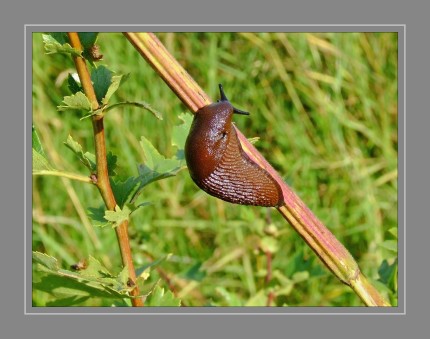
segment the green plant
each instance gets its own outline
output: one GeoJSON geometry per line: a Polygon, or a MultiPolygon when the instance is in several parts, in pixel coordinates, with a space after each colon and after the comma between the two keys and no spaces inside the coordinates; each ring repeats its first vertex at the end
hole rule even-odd
{"type": "MultiPolygon", "coordinates": [[[[215,210],[201,208],[209,204],[203,205],[197,201],[192,213],[182,210],[180,201],[187,201],[186,197],[181,199],[181,194],[188,195],[189,190],[184,190],[181,184],[170,184],[166,181],[161,181],[156,184],[171,193],[166,195],[158,193],[158,197],[166,202],[171,215],[178,215],[173,218],[165,219],[165,226],[163,226],[163,219],[159,217],[153,222],[157,225],[150,225],[154,211],[149,211],[151,207],[145,208],[133,215],[137,218],[143,213],[145,217],[140,229],[135,231],[130,228],[131,235],[138,239],[137,247],[144,251],[146,258],[153,260],[154,253],[158,253],[155,257],[167,259],[166,254],[172,251],[175,255],[168,260],[155,261],[159,277],[163,278],[165,286],[182,298],[185,303],[191,305],[205,304],[220,305],[271,305],[294,304],[297,299],[296,304],[315,304],[336,303],[336,299],[327,295],[348,295],[347,291],[335,281],[333,284],[326,283],[327,287],[334,286],[329,294],[309,293],[310,297],[304,298],[299,295],[300,287],[311,291],[313,286],[318,281],[330,280],[320,268],[318,262],[311,259],[308,249],[294,243],[303,243],[298,239],[294,242],[286,242],[285,235],[293,236],[285,229],[279,230],[280,219],[272,216],[272,222],[266,222],[263,212],[250,208],[246,213],[242,207],[239,217],[230,209],[226,211],[220,202],[214,202],[215,210]],[[164,249],[165,244],[172,238],[173,233],[178,242],[175,246],[164,249]],[[281,260],[284,252],[295,253],[289,261],[281,260]],[[172,230],[173,225],[181,225],[181,220],[186,221],[182,224],[187,228],[172,230]],[[227,279],[223,278],[224,284],[215,283],[220,277],[227,275],[227,279]],[[185,248],[190,240],[196,248],[185,248]],[[211,248],[218,248],[220,253],[212,253],[211,248]],[[216,224],[220,225],[228,224],[228,226],[212,228],[216,224]],[[240,241],[240,246],[230,240],[240,241]],[[194,258],[187,264],[187,257],[194,258]],[[147,233],[151,230],[156,231],[156,234],[147,233]],[[194,291],[199,285],[199,292],[194,291]],[[207,212],[212,215],[208,219],[207,212]],[[180,257],[177,253],[183,253],[180,257]],[[205,242],[209,246],[204,246],[205,242]]],[[[291,154],[293,161],[286,158],[279,160],[273,157],[277,151],[271,155],[271,162],[275,164],[294,164],[290,171],[292,180],[296,172],[299,176],[295,180],[300,188],[300,182],[309,183],[310,187],[315,187],[315,183],[322,180],[314,175],[306,174],[303,170],[307,167],[312,174],[312,167],[306,161],[308,153],[322,155],[325,160],[313,165],[325,171],[332,171],[341,168],[343,163],[335,164],[343,158],[334,156],[331,160],[329,151],[331,147],[336,146],[336,151],[342,147],[341,141],[345,140],[352,145],[344,145],[344,152],[339,155],[348,155],[351,147],[366,147],[356,135],[363,134],[369,141],[376,143],[373,150],[375,159],[364,157],[361,164],[351,160],[350,165],[346,162],[343,167],[358,166],[355,173],[359,174],[362,169],[369,170],[370,175],[382,173],[387,175],[381,177],[380,181],[383,188],[388,189],[386,182],[391,186],[393,177],[390,171],[394,165],[390,162],[393,158],[393,145],[389,131],[384,129],[391,127],[393,122],[391,118],[383,117],[381,128],[384,130],[385,140],[381,143],[371,134],[376,132],[371,129],[367,130],[362,122],[350,116],[335,115],[341,124],[332,126],[319,120],[320,116],[308,114],[304,104],[312,110],[321,108],[325,102],[329,106],[323,111],[338,112],[337,102],[348,98],[349,102],[348,110],[354,109],[358,110],[361,103],[354,102],[354,98],[369,98],[371,104],[373,97],[365,88],[366,82],[357,86],[358,90],[348,85],[348,74],[342,75],[341,71],[345,72],[345,68],[339,68],[339,75],[338,84],[340,91],[344,91],[340,97],[333,96],[333,103],[324,101],[323,93],[331,93],[332,88],[328,85],[336,84],[335,79],[323,78],[323,73],[312,73],[306,70],[309,79],[296,76],[304,72],[296,65],[280,65],[281,57],[280,53],[271,46],[284,46],[289,52],[298,50],[293,48],[300,46],[301,39],[298,34],[289,36],[278,34],[242,34],[243,41],[250,41],[251,46],[257,46],[257,49],[250,49],[252,54],[247,56],[248,60],[256,59],[257,61],[262,59],[255,56],[261,52],[272,55],[275,68],[273,73],[258,68],[267,66],[254,64],[252,62],[246,63],[241,71],[235,70],[228,66],[232,59],[227,49],[221,46],[231,39],[234,43],[235,36],[231,34],[217,35],[208,34],[203,36],[203,41],[207,42],[209,60],[215,62],[215,68],[220,59],[219,66],[228,81],[230,73],[241,79],[240,71],[245,76],[257,71],[257,76],[262,78],[262,82],[249,83],[247,87],[246,96],[260,110],[254,109],[250,111],[257,127],[256,133],[264,136],[257,144],[259,148],[266,148],[273,143],[281,146],[285,143],[284,139],[275,136],[282,135],[283,122],[288,123],[289,119],[282,115],[278,116],[276,122],[272,120],[273,131],[258,132],[258,127],[266,125],[264,121],[259,121],[258,115],[252,113],[259,110],[268,122],[278,114],[283,112],[282,105],[286,102],[294,104],[289,109],[309,119],[298,125],[297,131],[291,130],[298,134],[293,137],[293,152],[277,152],[281,158],[291,154]],[[322,134],[311,134],[309,139],[304,138],[314,125],[322,129],[322,134]],[[341,132],[349,133],[349,137],[345,138],[340,134],[332,133],[334,127],[340,129],[341,132]],[[286,88],[293,101],[287,101],[282,88],[286,88]],[[388,159],[388,163],[380,162],[378,168],[378,159],[388,159]],[[328,140],[323,138],[324,128],[327,132],[328,140]],[[272,115],[268,114],[267,105],[271,106],[272,115]],[[270,86],[262,86],[266,81],[271,81],[270,86]],[[292,70],[293,78],[291,74],[286,73],[285,69],[292,70]],[[276,78],[275,73],[281,74],[280,80],[276,78]],[[290,41],[294,41],[294,47],[290,46],[290,41]],[[324,151],[328,153],[328,157],[324,157],[324,151]],[[346,84],[342,84],[343,79],[347,80],[346,84]],[[220,56],[216,53],[221,49],[220,56]],[[377,153],[383,151],[383,156],[377,153]],[[264,95],[259,91],[264,90],[264,95]],[[246,69],[251,65],[251,69],[246,69]]],[[[137,176],[110,180],[113,188],[116,184],[121,188],[115,194],[119,209],[115,212],[104,214],[104,210],[92,209],[92,216],[105,224],[109,221],[113,223],[119,223],[126,218],[134,207],[129,210],[127,203],[131,201],[135,193],[141,187],[142,174],[140,170],[137,176]]],[[[314,60],[318,67],[331,69],[330,56],[334,54],[340,62],[345,61],[347,57],[336,55],[337,51],[333,42],[342,41],[342,37],[328,35],[321,37],[310,35],[307,39],[316,50],[312,51],[314,60]],[[318,60],[317,56],[324,56],[327,60],[318,60]],[[320,51],[328,51],[326,55],[320,51]]],[[[111,155],[111,174],[116,171],[115,166],[116,162],[122,167],[126,162],[131,163],[136,156],[130,152],[129,147],[124,147],[126,141],[131,144],[135,143],[132,136],[126,134],[119,137],[120,132],[116,133],[115,129],[120,130],[119,126],[110,130],[115,134],[108,137],[118,141],[113,143],[117,148],[115,154],[124,160],[116,161],[111,155]]],[[[336,199],[336,194],[343,189],[336,183],[327,181],[334,175],[322,176],[323,184],[320,188],[328,187],[330,191],[324,190],[325,195],[320,195],[323,204],[334,198],[334,202],[327,205],[331,210],[342,209],[342,199],[336,199]]],[[[37,235],[34,247],[38,248],[40,243],[45,244],[56,244],[57,248],[60,247],[52,234],[47,235],[37,228],[38,221],[40,216],[36,216],[35,226],[37,235]]],[[[120,290],[123,300],[132,286],[127,286],[128,277],[124,280],[126,275],[122,269],[116,274],[109,273],[108,278],[122,283],[120,290]]],[[[74,149],[71,153],[77,155],[80,160],[86,163],[91,172],[91,157],[80,149],[73,139],[67,142],[69,148],[74,149]]],[[[371,43],[379,42],[382,47],[385,43],[388,51],[392,47],[387,36],[366,36],[357,35],[355,39],[371,43]]],[[[168,137],[161,137],[156,134],[152,138],[142,139],[140,144],[150,150],[149,139],[166,148],[169,153],[168,137]]],[[[184,58],[184,65],[194,60],[188,51],[199,54],[200,45],[194,44],[192,49],[185,44],[181,54],[184,58]]],[[[377,61],[370,66],[385,75],[387,79],[392,79],[393,66],[389,65],[383,70],[377,61]]],[[[183,141],[186,134],[187,127],[184,125],[171,134],[178,139],[176,145],[183,141]]],[[[143,274],[147,278],[145,286],[154,286],[155,274],[143,274]]],[[[100,91],[106,95],[115,82],[111,76],[111,80],[104,84],[105,91],[100,91]]],[[[63,261],[72,261],[66,250],[59,248],[57,252],[63,253],[63,261]]],[[[376,103],[391,103],[393,98],[388,96],[384,98],[377,98],[376,103]]],[[[208,78],[201,82],[207,83],[217,82],[213,74],[209,71],[208,78]]],[[[46,262],[45,257],[39,254],[35,254],[35,260],[42,265],[46,262]]],[[[192,72],[194,67],[200,67],[199,63],[204,59],[198,57],[194,63],[188,67],[192,72]]],[[[136,83],[133,89],[127,88],[126,93],[131,96],[140,88],[136,83]]],[[[311,201],[317,192],[311,188],[312,193],[305,195],[305,201],[311,201]]],[[[370,105],[367,112],[367,117],[374,117],[375,107],[370,105]]],[[[115,115],[115,109],[107,113],[107,124],[111,114],[113,119],[122,119],[115,115]]],[[[178,147],[174,160],[180,160],[182,148],[178,147]]],[[[97,235],[89,236],[95,231],[88,227],[88,238],[98,239],[97,235]]],[[[151,86],[148,92],[155,91],[160,97],[160,88],[151,86]]],[[[151,131],[151,122],[145,119],[148,131],[145,130],[145,134],[151,131]]],[[[108,244],[99,245],[99,249],[102,254],[104,249],[109,248],[108,244]]],[[[88,104],[83,100],[78,102],[84,105],[78,107],[88,109],[88,104]]],[[[164,161],[162,157],[158,154],[150,157],[157,160],[164,161]]],[[[151,81],[146,73],[145,81],[154,85],[156,81],[151,81]]],[[[75,126],[71,131],[78,131],[82,134],[82,128],[75,126]]],[[[145,186],[145,197],[149,191],[153,185],[145,186]]],[[[91,178],[81,176],[82,180],[91,183],[91,178]]],[[[142,286],[144,292],[151,293],[152,289],[142,286]]],[[[163,108],[163,99],[158,99],[157,104],[163,108]]],[[[98,66],[99,72],[107,73],[105,68],[98,66]]],[[[83,120],[82,124],[95,117],[92,115],[83,120]]],[[[165,35],[167,43],[171,40],[172,35],[165,35]]],[[[360,212],[357,208],[354,216],[360,218],[360,212]]],[[[64,106],[70,106],[77,103],[68,101],[64,106]]],[[[98,107],[85,115],[97,113],[98,107]]],[[[344,300],[339,300],[339,305],[349,304],[344,300]]],[[[67,49],[66,53],[76,54],[73,50],[67,49]]],[[[184,41],[194,42],[188,39],[189,36],[185,35],[184,41]]],[[[94,201],[94,193],[87,201],[94,201]]],[[[375,78],[381,83],[386,78],[375,78]]],[[[99,95],[98,100],[103,101],[103,94],[99,95]]],[[[295,62],[300,56],[290,58],[295,62]]],[[[377,200],[386,204],[391,202],[383,200],[377,200]]],[[[372,239],[371,233],[367,232],[366,236],[372,239]]],[[[357,61],[357,69],[363,66],[357,61]]],[[[83,303],[75,299],[67,301],[83,303]]],[[[359,256],[359,252],[353,253],[355,257],[359,256]]],[[[35,210],[40,206],[36,201],[35,210]]],[[[110,106],[105,106],[103,114],[110,106]]],[[[44,124],[36,124],[36,129],[44,124]]],[[[58,267],[51,263],[48,267],[58,267]]],[[[124,77],[119,79],[116,83],[120,83],[124,77]]],[[[37,300],[37,291],[33,297],[37,300]]],[[[196,43],[202,36],[197,36],[196,43]]],[[[109,59],[114,60],[114,53],[109,59]]],[[[121,88],[126,88],[126,81],[121,88]]],[[[313,209],[317,204],[311,203],[313,209]]],[[[324,209],[321,212],[324,220],[324,209]]],[[[158,297],[164,294],[157,292],[158,297]]],[[[41,138],[46,135],[42,131],[41,138]]],[[[354,248],[348,244],[346,248],[354,248]]],[[[163,130],[158,126],[157,131],[163,130]]],[[[328,121],[333,125],[335,121],[328,121]]],[[[110,260],[106,260],[108,267],[110,260]]],[[[128,134],[137,135],[136,132],[128,134]]],[[[355,198],[350,196],[350,201],[355,198]]],[[[308,59],[304,58],[308,62],[312,62],[308,59]]],[[[295,119],[294,113],[291,119],[295,119]]],[[[368,188],[374,188],[370,184],[368,188]]],[[[355,237],[349,237],[350,241],[355,237]]],[[[72,79],[68,82],[73,84],[72,79]]],[[[387,207],[381,206],[383,210],[387,207]]],[[[177,167],[173,168],[174,173],[177,167]]],[[[176,49],[172,46],[172,51],[176,49]]],[[[393,92],[389,90],[389,95],[393,92]]],[[[119,100],[123,102],[128,100],[119,100]]],[[[41,186],[36,183],[37,187],[41,186]]],[[[84,274],[85,270],[80,273],[84,274]]],[[[94,243],[98,242],[90,240],[94,243]]]]}

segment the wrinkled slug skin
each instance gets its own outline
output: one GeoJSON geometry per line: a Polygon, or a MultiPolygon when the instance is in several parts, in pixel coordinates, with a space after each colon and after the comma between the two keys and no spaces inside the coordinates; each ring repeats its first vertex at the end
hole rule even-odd
{"type": "Polygon", "coordinates": [[[253,162],[242,149],[236,132],[232,125],[233,106],[225,100],[201,108],[196,113],[185,146],[185,155],[191,178],[200,188],[209,194],[228,202],[245,205],[266,206],[279,206],[282,202],[282,193],[278,183],[263,169],[253,162]]]}

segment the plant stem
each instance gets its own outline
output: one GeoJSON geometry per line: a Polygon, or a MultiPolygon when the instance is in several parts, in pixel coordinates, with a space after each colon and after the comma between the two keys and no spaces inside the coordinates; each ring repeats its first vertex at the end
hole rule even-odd
{"type": "Polygon", "coordinates": [[[60,171],[59,171],[42,170],[32,174],[34,175],[55,176],[62,177],[70,179],[87,183],[93,184],[93,183],[90,177],[77,174],[68,172],[60,171]]]}
{"type": "MultiPolygon", "coordinates": [[[[103,115],[92,115],[92,122],[94,135],[96,159],[96,171],[97,181],[96,185],[101,195],[108,210],[114,210],[116,205],[115,198],[110,183],[108,173],[103,119],[103,115]]],[[[132,259],[129,237],[128,236],[128,221],[125,221],[115,228],[123,264],[128,270],[129,277],[135,287],[131,292],[131,296],[136,297],[131,299],[133,306],[143,306],[143,301],[141,297],[138,297],[140,293],[136,283],[136,275],[132,259]]],[[[84,58],[79,56],[73,56],[74,61],[82,86],[84,92],[90,102],[93,111],[97,110],[99,106],[89,72],[84,58]]],[[[67,33],[72,47],[82,52],[82,46],[78,34],[74,32],[67,33]]]]}
{"type": "MultiPolygon", "coordinates": [[[[306,206],[302,200],[296,195],[288,185],[284,183],[281,177],[239,130],[235,127],[243,149],[254,162],[266,170],[279,184],[282,189],[284,204],[277,209],[283,216],[300,235],[329,269],[344,283],[350,286],[367,306],[391,306],[367,280],[361,273],[357,263],[347,250],[323,224],[315,216],[306,206]]],[[[211,103],[211,100],[167,50],[153,33],[123,33],[139,52],[163,79],[185,105],[193,112],[211,103]]]]}

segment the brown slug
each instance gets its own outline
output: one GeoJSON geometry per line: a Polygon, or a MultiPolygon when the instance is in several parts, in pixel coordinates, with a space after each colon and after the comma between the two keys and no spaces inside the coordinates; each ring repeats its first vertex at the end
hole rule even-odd
{"type": "Polygon", "coordinates": [[[248,115],[250,114],[233,107],[226,97],[221,84],[219,86],[221,99],[217,102],[200,108],[195,114],[185,146],[185,157],[191,177],[200,188],[209,194],[228,202],[245,205],[264,206],[280,206],[282,202],[282,194],[280,186],[268,173],[249,158],[242,148],[235,129],[232,124],[232,117],[234,113],[248,115]]]}

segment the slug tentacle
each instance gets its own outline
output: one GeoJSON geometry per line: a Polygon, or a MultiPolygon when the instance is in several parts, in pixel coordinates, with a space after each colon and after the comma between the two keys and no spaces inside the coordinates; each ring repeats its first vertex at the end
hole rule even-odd
{"type": "Polygon", "coordinates": [[[282,202],[282,194],[279,185],[269,174],[250,159],[242,149],[236,131],[232,125],[232,113],[245,114],[250,114],[233,107],[228,100],[220,83],[219,87],[221,100],[200,109],[196,112],[185,147],[185,155],[190,174],[194,182],[202,189],[209,194],[231,203],[260,206],[279,206],[282,202]]]}

